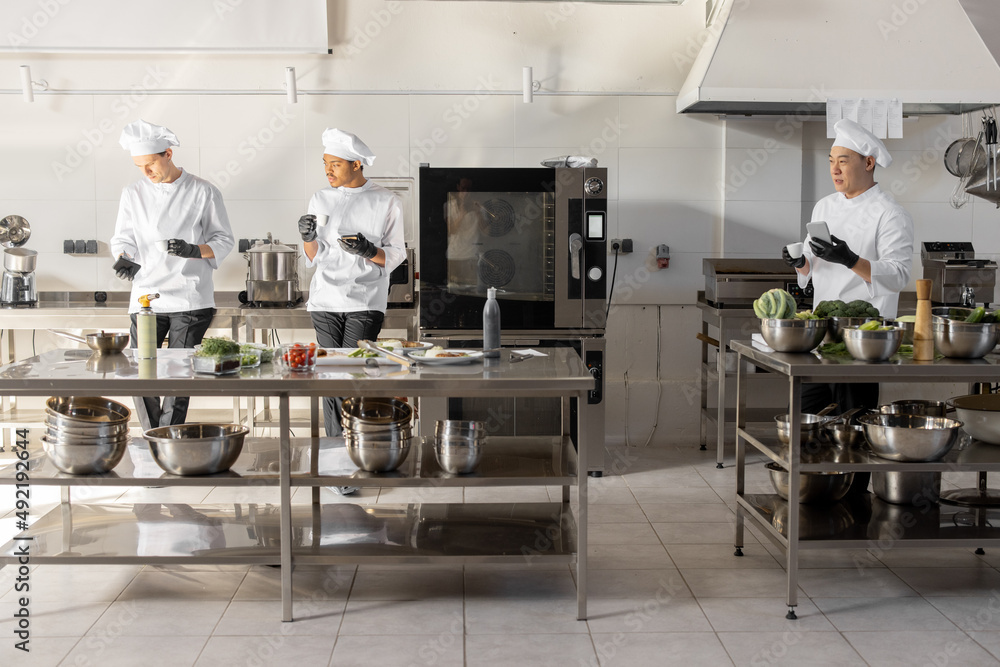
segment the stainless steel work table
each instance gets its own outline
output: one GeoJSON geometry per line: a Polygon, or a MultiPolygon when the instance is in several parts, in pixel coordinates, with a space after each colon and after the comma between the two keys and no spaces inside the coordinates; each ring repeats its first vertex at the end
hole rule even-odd
{"type": "MultiPolygon", "coordinates": [[[[56,350],[0,367],[0,393],[20,396],[103,395],[276,396],[279,402],[280,437],[248,439],[238,462],[225,474],[178,478],[155,467],[144,440],[134,439],[124,460],[107,475],[66,476],[53,468],[42,451],[30,452],[30,485],[64,486],[64,502],[2,548],[0,563],[17,563],[16,545],[30,544],[32,563],[269,563],[282,565],[282,620],[292,621],[292,566],[296,563],[518,563],[524,565],[561,563],[577,565],[578,618],[586,619],[587,499],[586,447],[590,434],[584,427],[588,393],[595,381],[572,348],[546,348],[548,355],[511,363],[508,358],[455,366],[422,366],[406,371],[396,364],[374,369],[322,365],[310,373],[291,373],[266,365],[224,377],[194,375],[190,368],[190,350],[164,348],[152,362],[134,360],[129,349],[119,369],[106,373],[87,370],[88,353],[80,350],[56,350]],[[489,439],[483,462],[472,475],[447,475],[437,466],[430,442],[417,441],[401,469],[385,474],[364,473],[351,464],[337,439],[318,436],[318,397],[327,396],[481,396],[562,397],[564,435],[489,439]],[[563,490],[561,502],[493,504],[319,505],[319,488],[326,486],[474,487],[513,485],[559,485],[563,490]],[[279,508],[250,503],[226,506],[72,505],[68,491],[72,486],[279,486],[279,508]],[[292,439],[289,429],[289,397],[311,397],[311,436],[292,439]],[[312,505],[291,506],[292,487],[312,487],[312,505]],[[172,544],[179,532],[199,547],[183,549],[172,544]],[[576,508],[571,505],[570,488],[576,486],[576,508]]],[[[16,484],[16,464],[0,469],[0,485],[16,484]]]]}
{"type": "Polygon", "coordinates": [[[854,548],[873,549],[940,546],[969,547],[1000,546],[1000,510],[942,505],[929,502],[914,506],[891,505],[869,495],[852,498],[851,494],[835,505],[813,506],[783,500],[776,494],[745,494],[746,443],[789,471],[789,498],[798,498],[801,472],[844,471],[901,471],[918,472],[949,471],[990,472],[1000,470],[1000,447],[974,441],[963,450],[953,450],[939,462],[895,462],[875,456],[865,450],[851,450],[847,456],[837,455],[834,461],[823,461],[821,454],[802,461],[800,422],[802,383],[893,382],[1000,382],[1000,357],[992,353],[985,358],[969,360],[941,358],[928,362],[914,362],[910,356],[897,355],[883,363],[865,363],[846,356],[823,356],[818,353],[777,353],[758,342],[736,341],[730,345],[738,354],[736,497],[735,556],[742,556],[745,518],[749,520],[786,554],[788,618],[795,618],[794,608],[797,604],[798,549],[827,548],[854,548]],[[744,361],[787,377],[792,428],[788,447],[779,442],[774,422],[749,424],[744,410],[747,390],[744,361]]]}

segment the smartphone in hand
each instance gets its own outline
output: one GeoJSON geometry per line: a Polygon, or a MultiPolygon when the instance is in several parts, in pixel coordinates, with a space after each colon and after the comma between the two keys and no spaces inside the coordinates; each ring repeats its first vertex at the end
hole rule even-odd
{"type": "Polygon", "coordinates": [[[829,243],[833,243],[830,234],[827,223],[823,221],[808,222],[806,226],[808,234],[813,238],[817,239],[821,239],[829,243]]]}

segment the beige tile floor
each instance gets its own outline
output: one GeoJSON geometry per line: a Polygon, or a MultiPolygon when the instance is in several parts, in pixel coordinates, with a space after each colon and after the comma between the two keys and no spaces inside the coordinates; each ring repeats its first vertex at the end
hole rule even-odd
{"type": "MultiPolygon", "coordinates": [[[[591,480],[589,620],[576,621],[574,572],[565,566],[526,570],[516,566],[418,567],[298,567],[295,572],[296,623],[281,623],[278,569],[245,566],[37,565],[31,574],[32,653],[13,650],[14,575],[10,567],[0,570],[0,665],[89,667],[146,666],[435,666],[540,665],[643,667],[647,665],[1000,665],[1000,550],[977,557],[970,548],[835,550],[802,554],[798,621],[785,620],[785,577],[779,550],[747,534],[744,558],[732,556],[734,468],[715,469],[714,454],[690,446],[631,451],[619,458],[619,474],[591,480]]],[[[560,489],[515,489],[362,491],[357,502],[475,501],[559,498],[560,489]]],[[[75,498],[93,501],[247,502],[247,489],[81,489],[75,498]]],[[[748,488],[771,490],[760,460],[748,469],[748,488]]],[[[58,491],[36,488],[34,512],[57,501],[58,491]]],[[[0,539],[14,534],[9,514],[0,520],[0,539]]],[[[970,478],[946,475],[945,486],[969,486],[970,478]]],[[[295,491],[297,503],[310,500],[305,489],[295,491]]],[[[323,491],[325,503],[345,500],[323,491]]]]}

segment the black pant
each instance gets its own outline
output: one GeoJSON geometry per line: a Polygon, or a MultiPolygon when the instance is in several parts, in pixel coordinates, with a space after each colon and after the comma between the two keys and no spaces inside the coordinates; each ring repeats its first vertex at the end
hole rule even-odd
{"type": "MultiPolygon", "coordinates": [[[[206,308],[188,312],[160,313],[156,314],[156,348],[161,347],[169,332],[169,348],[190,348],[201,342],[210,325],[215,313],[215,308],[206,308]]],[[[163,397],[148,396],[134,398],[137,415],[144,430],[157,427],[184,423],[189,405],[189,396],[163,397]]],[[[131,347],[137,348],[137,329],[136,314],[131,314],[131,347]]]]}
{"type": "MultiPolygon", "coordinates": [[[[839,405],[830,413],[838,415],[855,408],[877,409],[879,402],[879,383],[809,383],[802,385],[802,413],[815,414],[831,403],[835,402],[839,405]]],[[[852,492],[867,490],[871,475],[867,472],[856,472],[851,487],[852,492]]]]}
{"type": "MultiPolygon", "coordinates": [[[[384,319],[384,313],[377,311],[364,311],[340,313],[313,311],[311,316],[318,343],[322,347],[344,348],[349,347],[356,347],[359,340],[375,340],[380,333],[384,319]]],[[[323,412],[326,435],[331,436],[339,436],[342,432],[340,420],[342,398],[338,397],[328,397],[323,399],[323,412]]]]}

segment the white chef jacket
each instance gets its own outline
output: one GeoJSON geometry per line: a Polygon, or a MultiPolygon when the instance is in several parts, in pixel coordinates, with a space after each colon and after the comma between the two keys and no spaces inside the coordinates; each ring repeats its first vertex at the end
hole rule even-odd
{"type": "Polygon", "coordinates": [[[812,277],[814,292],[814,306],[825,300],[840,300],[848,302],[858,299],[868,301],[877,308],[882,316],[888,318],[896,318],[898,306],[898,293],[908,284],[912,259],[914,238],[912,218],[906,210],[876,184],[860,195],[849,199],[839,192],[823,198],[814,206],[811,221],[826,221],[832,235],[847,243],[851,250],[871,263],[871,283],[866,282],[845,266],[815,258],[807,241],[804,245],[804,252],[809,261],[810,273],[798,275],[798,285],[804,288],[812,277]]]}
{"type": "Polygon", "coordinates": [[[215,306],[212,273],[233,248],[235,241],[220,190],[209,182],[182,170],[181,176],[172,183],[153,183],[144,178],[123,188],[115,231],[110,243],[112,256],[116,258],[123,252],[141,266],[132,283],[129,313],[139,311],[138,297],[148,293],[160,293],[160,298],[151,302],[152,310],[161,313],[187,312],[215,306]],[[196,245],[208,244],[216,256],[210,259],[191,259],[172,256],[156,247],[156,242],[177,238],[196,245]]]}
{"type": "Polygon", "coordinates": [[[388,297],[389,275],[405,258],[405,252],[402,208],[397,195],[368,179],[363,186],[355,188],[326,188],[315,193],[309,203],[308,212],[312,214],[326,214],[331,217],[326,227],[317,227],[318,250],[313,260],[307,260],[307,266],[315,266],[316,270],[312,278],[307,306],[307,311],[338,312],[355,312],[371,310],[386,312],[388,297]],[[372,261],[347,252],[337,243],[340,236],[359,233],[385,252],[385,267],[380,267],[372,261]]]}

